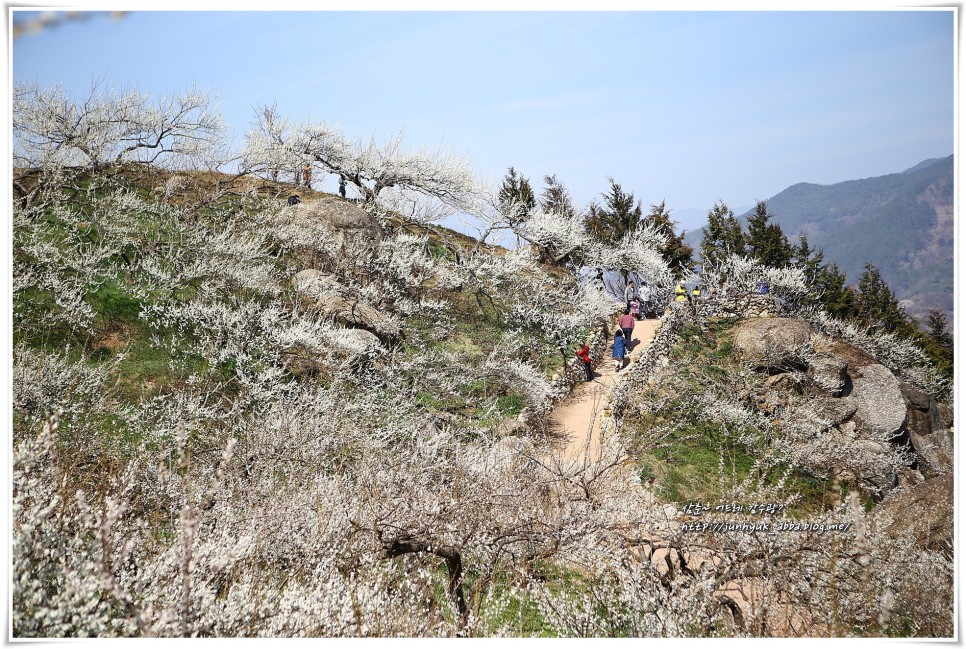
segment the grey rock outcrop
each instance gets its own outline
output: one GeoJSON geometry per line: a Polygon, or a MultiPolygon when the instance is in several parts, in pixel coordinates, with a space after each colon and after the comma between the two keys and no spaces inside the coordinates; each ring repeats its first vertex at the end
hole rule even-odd
{"type": "Polygon", "coordinates": [[[325,296],[337,295],[345,291],[343,286],[331,275],[316,269],[305,269],[293,276],[291,282],[296,291],[301,297],[315,305],[325,296]]]}
{"type": "Polygon", "coordinates": [[[801,366],[802,350],[810,344],[811,328],[807,322],[799,319],[781,318],[764,318],[744,321],[736,329],[733,344],[736,355],[742,360],[748,362],[757,367],[775,369],[801,366]]]}
{"type": "Polygon", "coordinates": [[[878,363],[856,368],[850,368],[849,372],[852,384],[851,393],[842,400],[856,407],[856,417],[867,436],[879,440],[889,440],[900,434],[904,427],[906,418],[906,408],[899,386],[899,382],[887,368],[878,363]]]}
{"type": "Polygon", "coordinates": [[[836,426],[852,418],[857,413],[857,406],[853,403],[844,400],[825,397],[817,397],[810,400],[802,407],[798,409],[799,416],[808,417],[820,421],[829,426],[836,426]]]}
{"type": "Polygon", "coordinates": [[[879,363],[875,357],[866,352],[862,349],[841,341],[827,342],[829,341],[815,341],[814,345],[816,353],[830,355],[837,358],[841,361],[845,362],[850,370],[858,369],[867,365],[879,363]]]}
{"type": "Polygon", "coordinates": [[[913,541],[921,548],[944,552],[949,556],[952,551],[953,529],[953,474],[947,474],[906,488],[889,495],[871,511],[872,523],[876,531],[884,533],[894,539],[900,540],[911,535],[913,541]]]}
{"type": "Polygon", "coordinates": [[[379,338],[369,331],[362,329],[348,329],[342,334],[347,342],[346,347],[360,354],[370,354],[379,351],[382,347],[379,338]]]}
{"type": "Polygon", "coordinates": [[[381,228],[378,220],[353,203],[336,199],[322,199],[313,201],[301,203],[286,209],[298,210],[307,218],[315,219],[332,232],[339,248],[351,242],[377,243],[381,238],[381,228]]]}
{"type": "Polygon", "coordinates": [[[351,296],[335,295],[326,295],[316,304],[319,311],[324,317],[328,317],[352,327],[364,329],[370,331],[381,339],[395,339],[401,334],[401,327],[395,319],[388,315],[382,313],[369,304],[351,296]]]}
{"type": "Polygon", "coordinates": [[[809,375],[826,394],[837,397],[841,395],[849,379],[848,374],[848,362],[840,356],[828,353],[820,352],[814,355],[809,362],[809,375]]]}
{"type": "Polygon", "coordinates": [[[907,427],[910,442],[921,461],[922,468],[929,476],[936,476],[951,472],[953,468],[954,456],[952,441],[940,404],[933,397],[909,384],[901,383],[900,389],[907,411],[907,427]]]}
{"type": "Polygon", "coordinates": [[[401,327],[392,316],[386,314],[361,299],[331,275],[316,269],[306,269],[296,274],[291,281],[298,294],[323,316],[351,327],[367,331],[383,340],[397,339],[401,332],[401,327]]]}

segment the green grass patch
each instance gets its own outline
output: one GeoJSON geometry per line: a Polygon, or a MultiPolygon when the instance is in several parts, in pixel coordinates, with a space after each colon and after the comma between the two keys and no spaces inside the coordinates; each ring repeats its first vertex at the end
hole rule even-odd
{"type": "Polygon", "coordinates": [[[682,434],[661,447],[648,452],[642,472],[654,477],[659,481],[662,498],[677,503],[683,503],[698,500],[715,502],[729,498],[730,488],[745,479],[756,460],[745,448],[720,440],[716,425],[709,423],[699,423],[695,428],[682,434]]]}

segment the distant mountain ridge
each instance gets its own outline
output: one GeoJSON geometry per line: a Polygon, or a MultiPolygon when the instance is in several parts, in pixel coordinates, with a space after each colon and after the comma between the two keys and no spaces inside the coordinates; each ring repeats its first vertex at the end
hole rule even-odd
{"type": "Polygon", "coordinates": [[[934,158],[932,159],[925,160],[914,166],[900,173],[910,173],[918,171],[934,164],[944,159],[942,158],[934,158]]]}
{"type": "MultiPolygon", "coordinates": [[[[950,157],[926,160],[902,172],[830,185],[799,183],[791,186],[767,200],[768,210],[792,243],[797,243],[798,235],[804,233],[813,247],[823,249],[827,260],[836,262],[853,286],[857,282],[866,262],[875,265],[910,315],[921,319],[931,307],[945,312],[952,323],[953,307],[953,224],[954,158],[950,157]]],[[[699,249],[703,228],[689,243],[699,249]]],[[[740,215],[743,223],[750,211],[740,215]]]]}

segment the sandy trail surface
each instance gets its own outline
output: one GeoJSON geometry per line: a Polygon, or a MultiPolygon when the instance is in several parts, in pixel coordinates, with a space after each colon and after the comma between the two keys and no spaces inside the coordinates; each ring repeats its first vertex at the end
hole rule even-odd
{"type": "MultiPolygon", "coordinates": [[[[594,372],[594,380],[577,385],[568,397],[556,407],[551,417],[552,426],[561,436],[561,457],[566,460],[575,460],[586,454],[593,458],[599,449],[601,421],[604,405],[621,372],[626,372],[648,346],[654,335],[660,320],[655,318],[637,321],[633,329],[630,352],[625,358],[624,366],[619,372],[615,370],[615,362],[608,347],[604,358],[600,360],[594,372]]],[[[614,323],[610,328],[612,334],[617,328],[614,323]]]]}

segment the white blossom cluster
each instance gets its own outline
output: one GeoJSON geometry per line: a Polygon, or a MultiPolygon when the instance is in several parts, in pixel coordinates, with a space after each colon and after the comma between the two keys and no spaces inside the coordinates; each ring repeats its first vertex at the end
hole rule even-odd
{"type": "Polygon", "coordinates": [[[221,117],[214,109],[212,93],[195,88],[163,98],[152,106],[148,95],[134,90],[123,92],[94,86],[83,101],[77,102],[61,87],[44,88],[28,83],[15,85],[13,96],[13,126],[15,138],[14,160],[17,167],[74,166],[102,167],[120,162],[163,163],[174,165],[207,161],[221,143],[224,127],[221,117]]]}
{"type": "Polygon", "coordinates": [[[707,287],[707,294],[717,293],[722,296],[729,296],[758,293],[762,283],[767,284],[768,293],[783,301],[785,310],[794,311],[810,295],[812,290],[803,269],[792,267],[775,268],[763,265],[745,256],[732,254],[721,260],[713,267],[702,268],[701,280],[707,287]]]}

